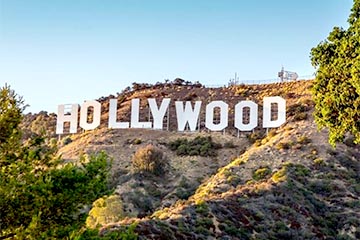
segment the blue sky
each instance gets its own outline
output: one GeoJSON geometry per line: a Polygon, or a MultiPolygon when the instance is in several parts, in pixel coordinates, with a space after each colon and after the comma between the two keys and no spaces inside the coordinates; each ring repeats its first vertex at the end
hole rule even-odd
{"type": "Polygon", "coordinates": [[[236,71],[241,81],[271,79],[275,78],[282,65],[289,70],[295,71],[301,76],[312,75],[314,71],[309,58],[310,49],[326,38],[334,26],[347,27],[347,20],[352,4],[352,0],[305,0],[301,1],[277,0],[254,0],[250,1],[232,0],[180,1],[170,0],[165,1],[125,0],[0,0],[0,84],[8,83],[22,96],[30,106],[27,111],[36,112],[43,110],[55,112],[58,104],[79,103],[118,92],[133,82],[144,82],[153,83],[167,79],[172,80],[177,77],[210,85],[226,85],[236,71]]]}

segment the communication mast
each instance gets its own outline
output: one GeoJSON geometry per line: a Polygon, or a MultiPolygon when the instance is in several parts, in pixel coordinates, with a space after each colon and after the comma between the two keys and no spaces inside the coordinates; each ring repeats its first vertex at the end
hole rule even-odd
{"type": "Polygon", "coordinates": [[[232,77],[229,81],[228,86],[235,86],[239,84],[239,77],[238,77],[236,72],[235,71],[235,76],[232,80],[232,77]]]}

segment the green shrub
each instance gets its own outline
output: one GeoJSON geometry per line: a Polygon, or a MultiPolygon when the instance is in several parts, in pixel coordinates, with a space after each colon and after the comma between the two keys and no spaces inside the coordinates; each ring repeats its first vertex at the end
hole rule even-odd
{"type": "Polygon", "coordinates": [[[56,138],[51,138],[49,141],[49,143],[50,147],[55,148],[53,147],[57,147],[58,141],[56,138]]]}
{"type": "Polygon", "coordinates": [[[290,105],[287,110],[287,114],[290,116],[296,116],[298,114],[304,113],[308,111],[309,109],[310,111],[310,107],[305,104],[299,103],[295,103],[297,104],[290,105]]]}
{"type": "Polygon", "coordinates": [[[93,206],[89,213],[89,215],[86,220],[86,226],[93,229],[104,225],[109,223],[114,222],[121,220],[124,216],[124,214],[122,202],[119,196],[117,195],[112,195],[110,196],[105,196],[96,200],[93,204],[93,206]]]}
{"type": "Polygon", "coordinates": [[[308,118],[308,114],[306,112],[303,112],[295,114],[294,119],[296,121],[306,120],[308,118]]]}
{"type": "Polygon", "coordinates": [[[195,203],[196,207],[195,205],[196,208],[195,209],[196,213],[201,214],[206,214],[210,211],[209,210],[207,203],[203,200],[199,200],[195,203]]]}
{"type": "Polygon", "coordinates": [[[309,189],[313,192],[317,194],[320,194],[324,196],[329,196],[332,192],[332,186],[330,181],[328,180],[315,180],[309,184],[309,189]]]}
{"type": "Polygon", "coordinates": [[[283,150],[289,149],[291,146],[291,144],[286,142],[279,142],[276,146],[277,149],[280,150],[282,149],[283,150]]]}
{"type": "Polygon", "coordinates": [[[314,164],[317,166],[324,166],[325,164],[324,159],[320,158],[317,158],[314,160],[314,164]]]}
{"type": "Polygon", "coordinates": [[[176,190],[175,195],[180,199],[186,199],[194,193],[195,187],[189,183],[189,180],[184,176],[183,175],[176,190]]]}
{"type": "Polygon", "coordinates": [[[299,164],[294,164],[290,166],[293,171],[294,175],[298,177],[309,177],[311,173],[311,172],[306,166],[299,164]]]}
{"type": "Polygon", "coordinates": [[[256,147],[260,147],[262,145],[262,141],[263,140],[259,139],[255,141],[254,144],[256,147]]]}
{"type": "Polygon", "coordinates": [[[259,168],[253,172],[253,179],[257,181],[260,180],[264,179],[267,176],[271,173],[271,171],[269,167],[261,167],[259,168]]]}
{"type": "Polygon", "coordinates": [[[210,231],[202,226],[199,226],[195,228],[195,232],[199,234],[205,235],[206,236],[210,235],[210,231]]]}
{"type": "Polygon", "coordinates": [[[67,138],[64,138],[62,142],[64,144],[62,145],[67,145],[71,143],[72,141],[73,140],[69,137],[65,137],[67,138]]]}
{"type": "Polygon", "coordinates": [[[285,181],[287,178],[287,167],[285,166],[283,166],[280,170],[274,173],[271,178],[275,183],[277,183],[285,181]]]}
{"type": "Polygon", "coordinates": [[[360,194],[360,183],[356,183],[358,184],[354,184],[350,187],[351,191],[352,191],[357,194],[360,194]]]}
{"type": "Polygon", "coordinates": [[[204,218],[200,218],[196,219],[195,224],[197,226],[201,226],[207,229],[211,229],[209,228],[213,227],[213,223],[212,219],[205,217],[204,218]]]}
{"type": "Polygon", "coordinates": [[[297,139],[297,142],[301,144],[304,144],[305,145],[311,142],[311,139],[304,135],[301,136],[300,135],[297,139]]]}
{"type": "Polygon", "coordinates": [[[138,217],[143,217],[149,214],[154,210],[152,201],[151,196],[145,193],[145,195],[142,191],[136,190],[135,191],[127,193],[127,195],[129,199],[130,202],[139,210],[138,217]]]}
{"type": "Polygon", "coordinates": [[[241,178],[237,175],[232,175],[227,177],[227,182],[233,186],[235,187],[241,183],[241,178]]]}
{"type": "Polygon", "coordinates": [[[259,140],[261,140],[264,136],[264,134],[259,132],[254,132],[248,135],[247,136],[247,140],[248,138],[249,142],[253,144],[259,140]]]}
{"type": "Polygon", "coordinates": [[[140,185],[138,186],[144,186],[144,188],[145,188],[148,195],[154,197],[161,197],[162,193],[160,188],[155,185],[150,183],[145,185],[142,184],[142,182],[138,184],[140,185]]]}
{"type": "Polygon", "coordinates": [[[127,144],[131,144],[138,145],[142,143],[142,139],[140,138],[135,138],[133,139],[127,139],[126,142],[127,144]]]}
{"type": "Polygon", "coordinates": [[[268,138],[272,138],[273,137],[277,134],[276,129],[273,129],[269,131],[267,135],[268,138]]]}
{"type": "Polygon", "coordinates": [[[189,180],[184,176],[183,175],[179,183],[179,187],[186,188],[186,189],[191,187],[190,183],[189,185],[189,180]]]}
{"type": "Polygon", "coordinates": [[[175,195],[180,199],[187,199],[191,196],[193,192],[189,190],[179,187],[176,190],[175,195]]]}
{"type": "Polygon", "coordinates": [[[185,138],[180,138],[173,141],[168,144],[169,149],[176,152],[177,155],[181,155],[196,156],[200,155],[201,156],[215,156],[216,154],[216,149],[222,148],[221,147],[221,145],[214,142],[213,142],[211,137],[202,137],[198,136],[192,140],[189,140],[185,138]]]}
{"type": "Polygon", "coordinates": [[[179,155],[190,155],[190,153],[193,154],[198,155],[199,153],[198,151],[194,150],[190,151],[188,150],[188,146],[184,144],[181,145],[180,144],[176,150],[176,154],[179,155]]]}
{"type": "Polygon", "coordinates": [[[137,150],[132,159],[132,165],[134,172],[147,172],[152,173],[156,175],[161,175],[164,171],[165,164],[165,160],[162,151],[152,145],[148,145],[144,147],[137,150]]]}
{"type": "Polygon", "coordinates": [[[69,239],[78,240],[89,240],[87,239],[96,240],[112,240],[116,239],[121,240],[137,240],[138,238],[138,234],[134,232],[137,225],[138,224],[134,223],[128,226],[120,226],[120,229],[113,230],[100,235],[98,229],[86,229],[84,228],[80,230],[72,232],[69,239]]]}
{"type": "Polygon", "coordinates": [[[142,140],[139,138],[137,138],[133,140],[133,144],[138,145],[142,143],[142,140]]]}

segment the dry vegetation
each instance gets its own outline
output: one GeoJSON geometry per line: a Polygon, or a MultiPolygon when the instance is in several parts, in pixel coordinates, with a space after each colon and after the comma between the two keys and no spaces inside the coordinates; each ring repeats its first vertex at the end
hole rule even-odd
{"type": "MultiPolygon", "coordinates": [[[[197,133],[177,133],[173,131],[134,130],[106,130],[108,98],[102,98],[103,111],[101,128],[96,130],[63,137],[62,145],[58,152],[68,161],[72,161],[80,154],[87,154],[104,150],[113,158],[112,182],[121,207],[121,217],[113,221],[102,224],[102,232],[116,231],[136,222],[135,232],[139,233],[140,239],[360,239],[360,233],[360,151],[359,147],[353,144],[350,137],[335,149],[329,145],[326,131],[318,132],[312,116],[313,103],[311,99],[311,81],[297,81],[287,83],[263,85],[245,85],[220,88],[207,88],[190,86],[154,87],[118,94],[119,104],[118,114],[123,121],[129,120],[131,98],[152,98],[159,100],[166,97],[176,100],[202,100],[204,104],[211,101],[221,99],[229,104],[229,126],[233,126],[233,107],[239,101],[247,99],[255,101],[261,108],[263,96],[283,96],[287,102],[287,122],[282,127],[267,132],[261,128],[249,133],[242,133],[238,139],[235,129],[230,127],[223,133],[209,133],[204,129],[197,133]]],[[[147,116],[148,112],[146,102],[142,101],[141,116],[147,116]]],[[[170,118],[170,130],[176,129],[176,119],[170,118]]],[[[201,115],[204,120],[204,113],[202,109],[201,115]]]]}

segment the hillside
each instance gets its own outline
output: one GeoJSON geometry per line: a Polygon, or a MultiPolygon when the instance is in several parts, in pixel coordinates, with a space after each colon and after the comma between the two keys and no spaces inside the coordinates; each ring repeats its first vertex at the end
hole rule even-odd
{"type": "MultiPolygon", "coordinates": [[[[279,128],[267,131],[258,127],[254,132],[242,133],[238,136],[233,124],[233,111],[229,115],[229,127],[226,132],[210,133],[203,127],[196,133],[179,133],[175,131],[176,127],[175,113],[171,112],[169,131],[163,131],[132,129],[120,130],[106,128],[108,107],[108,99],[114,96],[100,98],[103,111],[101,128],[92,131],[88,131],[62,137],[59,153],[65,161],[77,161],[79,154],[87,155],[104,150],[113,158],[111,174],[111,184],[114,189],[115,202],[105,202],[101,210],[89,212],[93,220],[100,225],[102,233],[121,230],[134,223],[135,231],[141,239],[360,239],[360,148],[354,145],[349,137],[335,149],[329,145],[326,131],[318,131],[312,117],[311,80],[263,85],[246,85],[218,88],[205,88],[200,85],[173,85],[151,86],[117,94],[119,120],[128,121],[130,117],[130,103],[133,98],[141,98],[141,116],[149,116],[145,98],[155,98],[159,101],[166,97],[175,100],[193,101],[200,100],[205,103],[220,99],[229,104],[230,112],[240,100],[253,100],[261,107],[263,96],[281,96],[287,100],[287,122],[279,128]],[[132,159],[135,152],[150,144],[161,151],[164,157],[164,168],[161,175],[133,171],[132,159]],[[180,139],[186,139],[193,143],[214,146],[202,155],[196,153],[188,155],[181,154],[169,146],[180,139]]],[[[42,131],[36,126],[47,126],[49,138],[54,137],[54,115],[42,114],[26,116],[23,126],[30,135],[42,131]]],[[[201,119],[204,119],[204,108],[201,113],[201,119]]]]}

